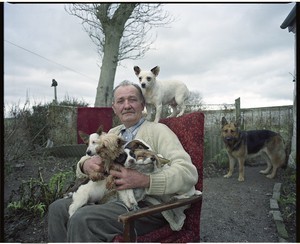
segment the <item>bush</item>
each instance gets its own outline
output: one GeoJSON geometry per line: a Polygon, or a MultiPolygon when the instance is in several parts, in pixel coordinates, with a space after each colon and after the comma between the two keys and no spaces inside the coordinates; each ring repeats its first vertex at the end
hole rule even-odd
{"type": "Polygon", "coordinates": [[[6,163],[10,161],[17,160],[23,157],[25,157],[31,154],[30,152],[34,149],[31,143],[30,134],[28,128],[30,128],[28,118],[31,114],[30,108],[27,103],[21,109],[19,105],[14,105],[11,107],[9,112],[10,118],[5,119],[4,124],[4,159],[6,163]]]}
{"type": "MultiPolygon", "coordinates": [[[[6,164],[12,161],[31,156],[39,152],[39,151],[35,149],[39,149],[45,146],[48,138],[51,138],[51,130],[53,126],[49,117],[49,110],[53,103],[42,104],[40,103],[31,107],[29,103],[25,103],[23,107],[19,105],[12,105],[8,112],[8,118],[5,118],[4,123],[4,157],[6,164]]],[[[87,103],[79,101],[75,99],[66,98],[65,100],[55,105],[57,107],[63,107],[68,106],[72,108],[80,107],[84,107],[88,105],[87,103]]],[[[71,138],[66,132],[66,138],[71,138]]]]}
{"type": "Polygon", "coordinates": [[[18,212],[25,214],[29,213],[27,214],[40,215],[42,218],[47,211],[50,204],[57,199],[62,198],[67,189],[75,179],[75,173],[72,171],[60,172],[56,174],[51,177],[48,183],[45,182],[42,175],[39,170],[39,176],[36,178],[31,178],[27,181],[23,181],[17,191],[13,191],[9,201],[8,207],[11,211],[18,212]]]}
{"type": "Polygon", "coordinates": [[[297,232],[296,231],[296,170],[295,170],[291,168],[287,168],[284,172],[282,182],[283,180],[281,194],[279,201],[279,206],[281,210],[282,214],[282,216],[286,225],[288,233],[291,238],[291,242],[295,242],[296,237],[292,234],[297,232]]]}
{"type": "Polygon", "coordinates": [[[214,158],[213,160],[217,162],[217,164],[223,168],[226,167],[228,167],[228,160],[229,162],[228,155],[226,149],[222,149],[214,158]]]}

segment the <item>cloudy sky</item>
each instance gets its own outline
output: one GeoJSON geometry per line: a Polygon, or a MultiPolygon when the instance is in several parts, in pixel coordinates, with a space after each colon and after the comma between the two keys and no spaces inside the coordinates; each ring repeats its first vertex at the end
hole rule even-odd
{"type": "MultiPolygon", "coordinates": [[[[284,105],[291,105],[293,97],[294,49],[294,35],[286,29],[282,30],[280,26],[293,7],[295,3],[281,4],[196,4],[167,4],[163,7],[177,19],[167,28],[153,29],[153,35],[158,35],[152,49],[140,60],[124,60],[117,70],[115,85],[125,79],[138,82],[133,70],[133,66],[137,65],[144,69],[150,69],[157,65],[161,68],[158,78],[162,80],[167,79],[179,79],[186,83],[190,91],[199,91],[205,104],[232,104],[236,98],[241,97],[241,108],[284,105]]],[[[59,100],[63,100],[67,97],[85,101],[93,107],[100,72],[101,60],[98,56],[95,45],[84,30],[79,19],[67,13],[64,9],[64,4],[14,4],[4,3],[4,104],[6,108],[18,104],[23,105],[28,98],[31,104],[51,102],[54,97],[54,90],[51,86],[53,78],[58,82],[57,95],[59,100]]]]}

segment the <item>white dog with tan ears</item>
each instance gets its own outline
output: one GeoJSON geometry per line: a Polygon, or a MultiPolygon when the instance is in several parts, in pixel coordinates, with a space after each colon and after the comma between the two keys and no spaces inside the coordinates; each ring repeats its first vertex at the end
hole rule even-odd
{"type": "Polygon", "coordinates": [[[147,113],[147,120],[150,120],[151,117],[152,105],[154,105],[156,109],[156,114],[154,122],[159,122],[161,116],[162,110],[162,106],[168,104],[172,107],[172,113],[169,117],[181,116],[184,112],[186,107],[186,102],[189,96],[189,91],[187,87],[183,82],[175,80],[162,81],[156,80],[160,70],[159,66],[154,67],[149,71],[145,71],[141,70],[138,66],[134,66],[135,73],[138,78],[141,85],[142,91],[145,98],[147,113]],[[180,112],[177,111],[177,106],[181,107],[180,108],[180,112]]]}

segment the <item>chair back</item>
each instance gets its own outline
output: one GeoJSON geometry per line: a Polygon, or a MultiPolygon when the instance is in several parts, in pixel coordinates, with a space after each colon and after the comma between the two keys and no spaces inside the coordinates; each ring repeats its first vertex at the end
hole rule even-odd
{"type": "Polygon", "coordinates": [[[204,144],[204,114],[200,112],[194,112],[192,113],[186,114],[180,117],[172,118],[168,118],[160,120],[160,123],[166,124],[177,136],[186,151],[190,156],[194,165],[196,166],[199,175],[199,179],[196,185],[196,189],[202,191],[203,187],[203,174],[204,144]]]}

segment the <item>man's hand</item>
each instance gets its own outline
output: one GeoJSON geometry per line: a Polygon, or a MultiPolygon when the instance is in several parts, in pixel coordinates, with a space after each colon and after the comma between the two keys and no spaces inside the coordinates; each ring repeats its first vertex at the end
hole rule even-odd
{"type": "Polygon", "coordinates": [[[93,156],[85,161],[82,167],[83,172],[88,175],[92,174],[96,172],[103,173],[104,171],[104,167],[101,158],[98,156],[93,156]]]}
{"type": "Polygon", "coordinates": [[[115,182],[116,188],[118,190],[130,189],[142,187],[140,188],[148,188],[150,185],[150,176],[141,173],[135,170],[129,169],[123,168],[125,167],[120,167],[120,171],[110,170],[110,175],[114,176],[116,178],[114,182],[115,182]]]}

